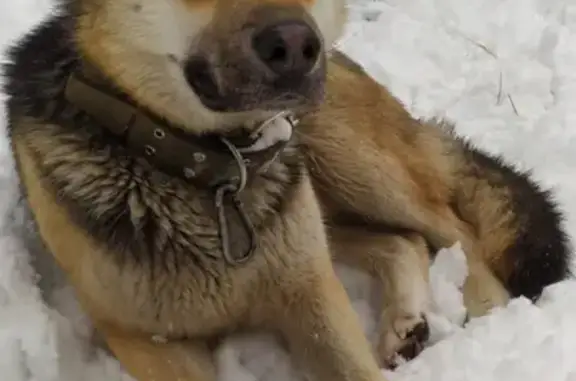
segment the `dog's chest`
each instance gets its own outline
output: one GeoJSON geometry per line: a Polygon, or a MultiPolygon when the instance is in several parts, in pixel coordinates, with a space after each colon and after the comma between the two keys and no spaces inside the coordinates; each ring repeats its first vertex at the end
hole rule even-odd
{"type": "MultiPolygon", "coordinates": [[[[247,300],[242,296],[257,278],[245,275],[260,264],[267,252],[258,247],[251,262],[237,270],[224,262],[213,197],[210,192],[202,192],[180,181],[166,181],[166,177],[154,173],[147,177],[144,169],[128,171],[130,162],[110,162],[94,156],[84,157],[78,147],[71,156],[71,147],[44,145],[38,135],[28,137],[15,145],[22,180],[42,239],[76,288],[83,291],[84,304],[95,310],[92,314],[105,320],[111,318],[124,320],[148,330],[158,331],[169,318],[174,322],[172,329],[175,335],[192,329],[190,315],[206,329],[217,331],[229,313],[228,303],[239,305],[247,300]],[[47,175],[54,188],[41,179],[47,175]],[[55,189],[59,190],[60,198],[55,197],[55,189]],[[35,155],[27,148],[32,146],[35,155]]],[[[301,170],[299,156],[294,148],[288,147],[263,175],[258,177],[241,193],[240,198],[259,236],[266,229],[268,235],[282,213],[283,203],[290,202],[290,193],[297,185],[301,170]]],[[[63,139],[70,145],[72,139],[63,139]]],[[[243,240],[232,236],[231,240],[243,240]]]]}

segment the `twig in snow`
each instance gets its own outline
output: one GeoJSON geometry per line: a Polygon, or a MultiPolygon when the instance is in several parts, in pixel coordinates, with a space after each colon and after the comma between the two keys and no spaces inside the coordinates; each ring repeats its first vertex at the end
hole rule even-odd
{"type": "Polygon", "coordinates": [[[519,113],[512,98],[510,94],[508,92],[507,96],[510,102],[514,112],[518,117],[519,115],[519,113]]]}
{"type": "Polygon", "coordinates": [[[497,60],[499,58],[496,53],[491,50],[485,45],[481,43],[476,41],[459,31],[456,31],[462,38],[473,44],[478,47],[497,60]]]}
{"type": "Polygon", "coordinates": [[[498,91],[497,96],[497,100],[496,104],[499,105],[500,105],[502,101],[503,91],[503,74],[501,70],[500,71],[499,76],[498,91]]]}

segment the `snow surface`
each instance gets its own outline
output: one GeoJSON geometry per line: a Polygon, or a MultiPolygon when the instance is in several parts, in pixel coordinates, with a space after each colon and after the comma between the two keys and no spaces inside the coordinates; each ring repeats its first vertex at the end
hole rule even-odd
{"type": "MultiPolygon", "coordinates": [[[[576,229],[576,135],[576,1],[565,0],[351,0],[351,18],[347,34],[339,46],[359,61],[377,80],[387,85],[416,116],[446,116],[457,122],[457,130],[491,152],[501,153],[519,168],[532,168],[537,180],[554,190],[567,215],[566,227],[573,238],[576,229]]],[[[464,313],[459,288],[467,270],[463,255],[457,246],[442,251],[430,271],[434,304],[430,316],[433,331],[432,344],[418,358],[401,366],[394,372],[384,372],[392,381],[457,380],[507,381],[522,380],[576,381],[576,281],[567,281],[549,288],[536,306],[521,298],[485,317],[473,320],[464,328],[459,327],[464,313]]],[[[0,242],[0,379],[7,381],[64,381],[129,380],[116,361],[88,344],[89,323],[78,310],[68,288],[58,289],[51,296],[57,308],[50,308],[43,303],[37,284],[38,277],[32,268],[15,220],[20,220],[12,211],[17,195],[6,139],[1,139],[0,152],[0,242]]],[[[250,335],[231,338],[218,350],[220,381],[293,381],[301,379],[286,355],[268,335],[250,335]]],[[[0,4],[0,43],[1,47],[47,15],[50,2],[46,0],[2,0],[0,4]]],[[[373,281],[362,273],[339,266],[338,271],[363,322],[368,337],[373,333],[374,317],[369,302],[373,281]]]]}

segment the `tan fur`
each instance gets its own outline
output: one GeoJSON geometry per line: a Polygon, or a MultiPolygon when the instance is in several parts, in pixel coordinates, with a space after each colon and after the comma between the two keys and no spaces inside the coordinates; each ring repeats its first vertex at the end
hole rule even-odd
{"type": "MultiPolygon", "coordinates": [[[[299,128],[300,137],[308,147],[310,170],[321,196],[330,200],[330,211],[336,214],[339,210],[364,216],[369,219],[402,227],[418,232],[436,247],[449,247],[460,240],[467,255],[471,273],[465,284],[465,299],[471,315],[479,315],[507,301],[508,294],[489,266],[501,263],[489,256],[501,252],[513,238],[511,215],[502,210],[501,200],[506,199],[507,194],[496,194],[486,181],[458,176],[462,164],[460,148],[440,129],[414,120],[395,98],[368,76],[340,61],[330,66],[326,102],[318,113],[299,128]],[[456,193],[457,205],[453,205],[452,191],[456,193]]],[[[506,271],[496,267],[494,271],[506,271]]]]}

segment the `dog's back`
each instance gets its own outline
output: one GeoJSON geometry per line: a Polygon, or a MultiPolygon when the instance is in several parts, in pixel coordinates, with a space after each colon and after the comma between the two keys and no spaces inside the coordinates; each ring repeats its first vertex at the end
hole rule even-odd
{"type": "Polygon", "coordinates": [[[468,284],[471,314],[479,314],[507,299],[508,295],[536,298],[547,285],[566,278],[569,274],[570,246],[562,225],[562,215],[549,192],[544,190],[526,174],[515,169],[499,157],[486,154],[455,134],[450,123],[436,120],[422,121],[414,119],[398,100],[346,57],[336,56],[329,74],[327,102],[312,119],[301,127],[303,140],[308,147],[309,163],[318,188],[334,213],[343,212],[356,215],[370,223],[385,223],[418,231],[436,248],[450,245],[460,240],[467,252],[472,273],[481,274],[477,280],[470,276],[468,284]],[[501,289],[489,273],[495,274],[506,290],[501,289]],[[481,299],[489,300],[484,307],[471,304],[484,303],[481,299]]]}

